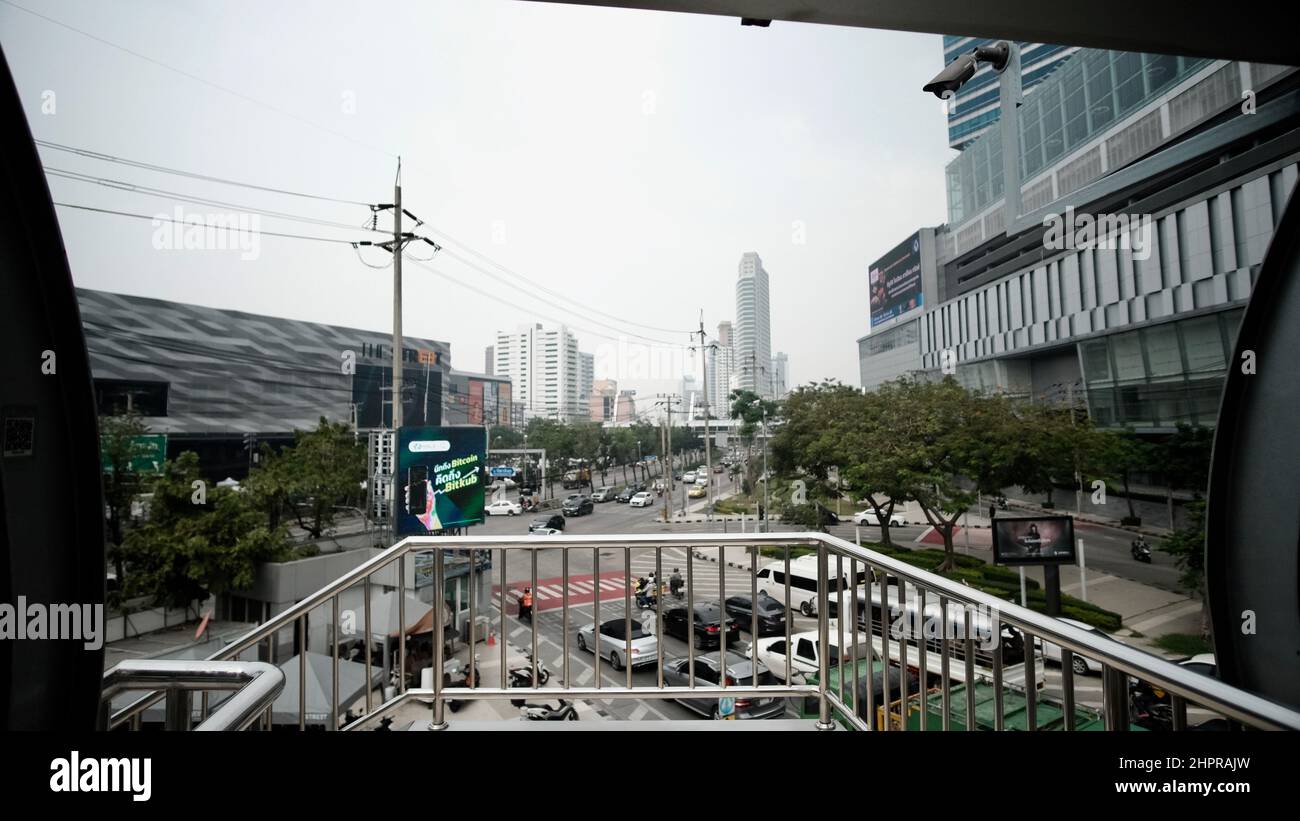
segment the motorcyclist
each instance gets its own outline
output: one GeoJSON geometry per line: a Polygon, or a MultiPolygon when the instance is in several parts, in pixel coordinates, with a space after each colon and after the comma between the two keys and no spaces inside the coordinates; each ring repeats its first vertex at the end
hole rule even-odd
{"type": "Polygon", "coordinates": [[[533,595],[530,588],[525,588],[524,592],[520,599],[519,608],[519,619],[532,621],[533,599],[533,595]]]}

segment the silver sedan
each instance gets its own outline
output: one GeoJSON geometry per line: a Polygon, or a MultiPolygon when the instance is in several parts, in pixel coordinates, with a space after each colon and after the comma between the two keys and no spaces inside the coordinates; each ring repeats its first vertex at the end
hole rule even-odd
{"type": "MultiPolygon", "coordinates": [[[[628,663],[634,668],[656,663],[658,648],[656,636],[645,631],[639,621],[632,620],[631,629],[630,657],[626,631],[627,623],[623,617],[603,622],[600,627],[599,653],[602,658],[607,658],[614,670],[623,670],[628,663]]],[[[595,624],[587,624],[577,631],[577,644],[580,650],[596,653],[595,624]]]]}

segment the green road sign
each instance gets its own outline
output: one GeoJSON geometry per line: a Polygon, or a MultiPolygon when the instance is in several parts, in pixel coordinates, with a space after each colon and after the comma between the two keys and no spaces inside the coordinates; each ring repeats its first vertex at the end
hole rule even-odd
{"type": "MultiPolygon", "coordinates": [[[[167,436],[163,434],[151,434],[132,437],[131,447],[132,455],[128,468],[130,472],[157,474],[162,472],[166,460],[167,444],[167,436]]],[[[101,437],[101,466],[104,473],[111,473],[113,469],[104,450],[104,441],[101,437]]]]}

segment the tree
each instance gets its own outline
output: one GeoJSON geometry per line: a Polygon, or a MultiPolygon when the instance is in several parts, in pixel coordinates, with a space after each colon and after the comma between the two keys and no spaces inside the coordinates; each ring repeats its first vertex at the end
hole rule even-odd
{"type": "MultiPolygon", "coordinates": [[[[753,455],[753,445],[757,434],[765,423],[769,426],[781,413],[781,404],[770,400],[765,400],[753,391],[741,389],[731,391],[731,418],[741,420],[741,425],[737,432],[746,448],[746,476],[741,489],[746,493],[753,492],[756,487],[759,466],[753,455]]],[[[764,447],[768,448],[768,442],[764,441],[764,447]]]]}
{"type": "Polygon", "coordinates": [[[1186,504],[1187,525],[1164,538],[1158,549],[1176,558],[1176,566],[1181,570],[1180,583],[1184,588],[1201,599],[1202,607],[1202,621],[1201,628],[1202,638],[1209,638],[1208,600],[1205,579],[1205,512],[1206,504],[1203,500],[1197,499],[1186,504]]]}
{"type": "Polygon", "coordinates": [[[126,534],[122,551],[130,572],[124,587],[126,597],[151,596],[157,603],[178,607],[221,593],[246,588],[252,584],[257,563],[286,556],[284,528],[271,529],[264,524],[263,513],[252,505],[244,493],[217,487],[207,488],[200,478],[196,453],[184,452],[176,461],[166,463],[162,474],[152,480],[150,487],[153,494],[148,522],[126,534]]]}
{"type": "Polygon", "coordinates": [[[1153,460],[1152,446],[1130,429],[1105,433],[1104,446],[1105,460],[1110,474],[1118,479],[1123,488],[1128,510],[1127,524],[1137,524],[1140,520],[1136,513],[1130,488],[1131,473],[1147,468],[1153,460]]]}
{"type": "Polygon", "coordinates": [[[874,392],[859,394],[848,399],[846,407],[836,413],[828,433],[839,438],[841,450],[837,460],[841,467],[840,473],[854,499],[866,499],[877,517],[883,545],[892,546],[890,519],[897,505],[908,501],[910,489],[904,481],[908,442],[900,435],[904,422],[898,418],[899,404],[892,400],[895,387],[887,385],[874,392]]]}
{"type": "Polygon", "coordinates": [[[1183,423],[1178,425],[1176,432],[1154,448],[1154,461],[1157,468],[1165,477],[1170,529],[1175,528],[1173,497],[1174,489],[1191,489],[1198,500],[1207,489],[1214,433],[1212,428],[1196,427],[1183,423]]]}
{"type": "Polygon", "coordinates": [[[124,534],[123,522],[130,519],[131,504],[143,487],[142,477],[131,469],[132,461],[139,456],[137,437],[147,434],[149,429],[137,413],[130,413],[120,416],[100,417],[101,454],[106,465],[103,480],[106,506],[108,510],[108,558],[112,562],[119,585],[125,583],[124,566],[121,550],[124,534]]]}
{"type": "Polygon", "coordinates": [[[366,460],[365,447],[355,441],[354,435],[347,423],[332,423],[321,416],[317,429],[310,431],[296,431],[294,448],[280,452],[277,458],[285,460],[282,467],[290,493],[289,503],[299,525],[316,540],[335,523],[335,507],[356,501],[360,493],[360,484],[366,477],[366,460]]]}

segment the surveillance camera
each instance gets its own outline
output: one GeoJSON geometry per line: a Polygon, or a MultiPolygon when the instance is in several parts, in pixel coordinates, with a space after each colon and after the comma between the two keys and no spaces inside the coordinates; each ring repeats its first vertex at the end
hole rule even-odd
{"type": "Polygon", "coordinates": [[[929,92],[942,99],[948,99],[974,76],[978,63],[989,63],[994,71],[1000,73],[1007,67],[1012,49],[1007,41],[1000,41],[992,45],[981,46],[966,54],[960,56],[950,63],[929,83],[923,87],[923,91],[929,92]]]}
{"type": "Polygon", "coordinates": [[[923,87],[923,91],[932,93],[941,99],[945,99],[949,97],[964,85],[975,74],[977,63],[976,52],[972,52],[960,56],[950,63],[929,83],[923,87]]]}

